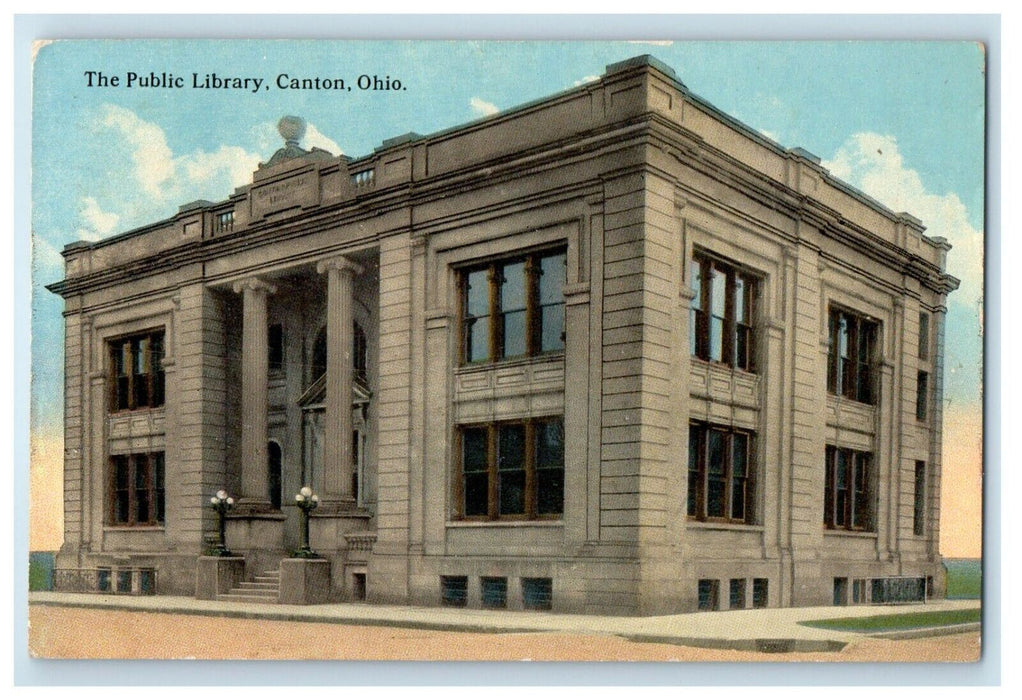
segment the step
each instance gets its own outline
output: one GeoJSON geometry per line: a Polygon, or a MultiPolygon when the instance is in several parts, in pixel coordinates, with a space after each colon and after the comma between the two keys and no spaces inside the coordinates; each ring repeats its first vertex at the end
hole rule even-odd
{"type": "Polygon", "coordinates": [[[279,592],[279,583],[254,581],[254,582],[244,581],[239,583],[237,589],[256,590],[262,590],[279,592]]]}
{"type": "Polygon", "coordinates": [[[257,583],[261,583],[275,585],[279,585],[279,577],[262,576],[258,575],[254,577],[253,582],[257,583]]]}
{"type": "Polygon", "coordinates": [[[257,589],[232,589],[226,594],[230,596],[253,596],[259,598],[271,598],[275,599],[280,595],[280,591],[269,591],[257,589]]]}
{"type": "Polygon", "coordinates": [[[264,596],[249,594],[241,594],[230,593],[226,594],[218,594],[217,601],[267,604],[268,603],[276,603],[278,599],[276,595],[272,596],[264,596]]]}

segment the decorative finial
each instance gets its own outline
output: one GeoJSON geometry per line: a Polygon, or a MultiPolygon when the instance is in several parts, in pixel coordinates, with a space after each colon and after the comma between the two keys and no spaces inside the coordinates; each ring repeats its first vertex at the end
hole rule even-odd
{"type": "Polygon", "coordinates": [[[302,117],[288,115],[281,118],[277,124],[278,131],[288,145],[297,145],[304,135],[306,130],[306,122],[302,117]]]}

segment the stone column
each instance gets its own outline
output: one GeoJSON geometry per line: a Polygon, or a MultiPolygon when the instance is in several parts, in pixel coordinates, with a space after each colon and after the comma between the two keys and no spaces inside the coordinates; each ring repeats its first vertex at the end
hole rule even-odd
{"type": "Polygon", "coordinates": [[[242,381],[241,415],[242,423],[241,455],[242,469],[242,492],[239,501],[239,512],[247,510],[268,510],[270,506],[268,498],[268,463],[267,459],[268,369],[267,296],[275,292],[275,287],[257,278],[251,278],[235,283],[234,292],[243,294],[242,381]]]}
{"type": "Polygon", "coordinates": [[[361,267],[344,256],[319,262],[317,272],[328,274],[327,308],[327,357],[323,464],[325,472],[322,499],[326,507],[354,507],[351,479],[352,460],[351,449],[352,374],[353,370],[352,346],[353,342],[353,286],[354,276],[363,272],[361,267]]]}

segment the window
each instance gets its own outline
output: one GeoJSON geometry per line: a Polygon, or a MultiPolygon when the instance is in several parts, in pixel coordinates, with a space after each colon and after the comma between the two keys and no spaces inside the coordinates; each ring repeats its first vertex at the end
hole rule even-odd
{"type": "Polygon", "coordinates": [[[532,519],[558,517],[563,510],[564,466],[564,431],[561,417],[475,426],[464,426],[459,429],[461,463],[457,483],[458,494],[456,500],[461,517],[479,519],[532,519]]]}
{"type": "Polygon", "coordinates": [[[755,463],[753,457],[754,437],[752,433],[713,426],[702,423],[691,423],[689,432],[688,498],[687,511],[690,517],[700,520],[719,520],[743,523],[753,523],[754,486],[752,477],[755,463]]]}
{"type": "Polygon", "coordinates": [[[468,581],[467,576],[441,576],[441,598],[443,606],[454,607],[466,607],[467,603],[467,593],[468,581]]]}
{"type": "Polygon", "coordinates": [[[844,396],[857,401],[870,404],[875,403],[875,366],[879,325],[875,322],[843,310],[831,309],[829,319],[828,390],[832,394],[844,396]]]}
{"type": "Polygon", "coordinates": [[[729,602],[729,609],[744,609],[746,606],[746,590],[745,592],[746,583],[746,579],[730,579],[729,602]]]}
{"type": "Polygon", "coordinates": [[[281,372],[284,368],[284,351],[283,328],[281,324],[271,324],[268,329],[268,368],[270,372],[281,372]]]}
{"type": "Polygon", "coordinates": [[[848,578],[836,577],[833,580],[833,605],[838,606],[848,605],[848,578]]]}
{"type": "Polygon", "coordinates": [[[552,579],[548,578],[521,578],[523,601],[523,607],[527,610],[550,610],[552,607],[552,579]]]}
{"type": "Polygon", "coordinates": [[[929,342],[930,338],[929,325],[930,315],[925,312],[920,312],[919,319],[919,342],[918,355],[920,360],[929,360],[929,342]]]}
{"type": "Polygon", "coordinates": [[[280,445],[275,440],[270,440],[267,444],[268,468],[268,492],[269,500],[273,508],[280,510],[282,503],[282,451],[280,445]]]}
{"type": "Polygon", "coordinates": [[[753,578],[753,608],[766,608],[768,605],[768,579],[764,578],[753,578]]]}
{"type": "Polygon", "coordinates": [[[366,334],[362,327],[356,322],[353,329],[353,352],[352,356],[353,366],[353,375],[355,379],[364,383],[368,383],[368,346],[366,334]]]}
{"type": "Polygon", "coordinates": [[[110,412],[158,407],[164,405],[164,372],[162,364],[164,353],[164,331],[154,331],[147,333],[116,340],[110,343],[110,378],[110,412]]]}
{"type": "Polygon", "coordinates": [[[755,348],[754,317],[758,283],[756,278],[715,259],[696,254],[690,264],[690,276],[695,295],[690,308],[690,351],[693,356],[706,360],[723,363],[735,368],[755,372],[755,348]]]}
{"type": "Polygon", "coordinates": [[[928,394],[928,373],[923,371],[918,371],[917,376],[916,419],[924,422],[927,418],[928,394]]]}
{"type": "Polygon", "coordinates": [[[563,288],[566,274],[566,254],[563,250],[551,253],[537,253],[462,271],[460,280],[462,325],[461,358],[463,363],[488,362],[517,357],[533,356],[564,349],[565,329],[563,288]]]}
{"type": "Polygon", "coordinates": [[[874,531],[873,512],[873,488],[871,471],[872,455],[868,453],[827,446],[826,458],[824,524],[829,529],[838,529],[868,531],[874,531]]]}
{"type": "Polygon", "coordinates": [[[698,582],[698,610],[703,611],[708,611],[719,610],[719,582],[715,579],[700,579],[698,582]]]}
{"type": "Polygon", "coordinates": [[[225,233],[233,230],[234,220],[234,211],[220,212],[214,215],[214,233],[225,233]]]}
{"type": "Polygon", "coordinates": [[[483,577],[480,579],[481,585],[481,601],[484,608],[507,608],[507,579],[503,577],[483,577]]]}
{"type": "Polygon", "coordinates": [[[926,489],[926,463],[923,461],[915,461],[914,486],[913,527],[913,532],[915,536],[923,536],[925,529],[926,489]]]}
{"type": "Polygon", "coordinates": [[[869,590],[866,579],[854,579],[852,583],[852,603],[857,604],[864,604],[868,603],[868,594],[869,590]]]}
{"type": "Polygon", "coordinates": [[[162,452],[147,454],[117,455],[110,457],[108,524],[132,526],[154,526],[164,523],[165,505],[164,485],[165,481],[164,456],[162,452]]]}

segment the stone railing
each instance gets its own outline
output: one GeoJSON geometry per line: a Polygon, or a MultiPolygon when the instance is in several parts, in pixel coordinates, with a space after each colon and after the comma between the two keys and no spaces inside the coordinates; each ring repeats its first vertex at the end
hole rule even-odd
{"type": "Polygon", "coordinates": [[[155,595],[157,588],[157,571],[152,568],[113,568],[97,567],[95,568],[66,568],[54,570],[54,590],[62,592],[140,595],[155,595]]]}

